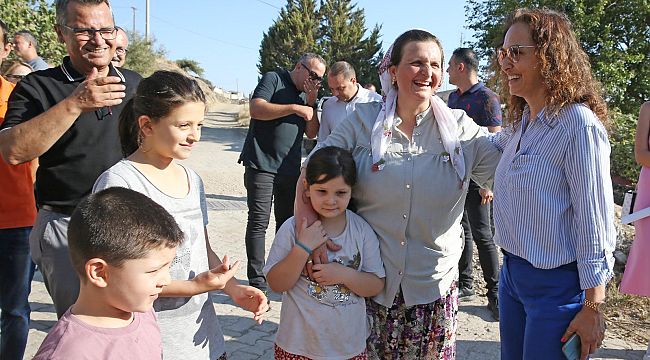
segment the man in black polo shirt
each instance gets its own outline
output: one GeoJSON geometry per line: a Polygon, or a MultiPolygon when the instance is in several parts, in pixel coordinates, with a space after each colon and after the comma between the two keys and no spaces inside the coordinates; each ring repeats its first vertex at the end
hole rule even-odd
{"type": "Polygon", "coordinates": [[[118,116],[125,103],[134,93],[141,77],[133,72],[112,67],[111,62],[116,47],[115,42],[116,31],[108,0],[57,0],[55,29],[59,39],[65,44],[68,54],[61,66],[30,74],[22,80],[11,95],[5,120],[0,131],[0,152],[10,164],[18,164],[38,158],[40,164],[36,177],[36,198],[39,210],[30,238],[32,257],[38,265],[54,303],[58,317],[62,316],[78,295],[79,281],[70,263],[67,245],[67,227],[70,215],[79,201],[90,193],[95,180],[104,171],[122,158],[118,133],[118,116]]]}
{"type": "Polygon", "coordinates": [[[318,55],[307,53],[300,58],[291,72],[284,70],[272,71],[263,75],[254,92],[250,105],[251,120],[248,133],[239,160],[245,166],[244,183],[247,190],[248,220],[245,238],[248,262],[247,273],[250,285],[266,292],[267,284],[262,270],[265,262],[265,236],[269,221],[272,201],[274,205],[276,232],[285,220],[292,216],[296,183],[300,173],[301,147],[303,133],[313,139],[317,135],[319,126],[318,121],[313,121],[317,94],[325,72],[325,61],[318,55]]]}

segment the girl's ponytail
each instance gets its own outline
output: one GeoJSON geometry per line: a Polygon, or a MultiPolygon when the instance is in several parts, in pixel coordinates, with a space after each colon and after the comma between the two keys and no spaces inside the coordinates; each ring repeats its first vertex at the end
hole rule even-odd
{"type": "Polygon", "coordinates": [[[140,128],[136,116],[134,106],[134,96],[127,102],[121,112],[119,119],[119,134],[122,151],[124,157],[127,157],[137,150],[139,146],[140,128]]]}

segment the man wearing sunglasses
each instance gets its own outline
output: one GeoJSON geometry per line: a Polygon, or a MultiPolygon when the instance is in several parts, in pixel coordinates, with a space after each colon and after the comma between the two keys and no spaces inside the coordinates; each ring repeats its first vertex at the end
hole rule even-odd
{"type": "Polygon", "coordinates": [[[284,69],[265,73],[254,91],[250,105],[251,120],[248,132],[239,160],[245,166],[244,183],[247,190],[248,218],[245,239],[247,254],[247,272],[249,284],[263,291],[267,291],[267,282],[262,270],[265,263],[265,236],[270,217],[271,205],[273,201],[276,226],[276,231],[287,218],[292,217],[296,182],[299,176],[303,134],[313,139],[318,133],[319,124],[315,117],[314,108],[326,66],[322,57],[312,53],[306,53],[300,57],[293,70],[289,71],[284,69]]]}
{"type": "Polygon", "coordinates": [[[122,159],[118,130],[118,119],[123,106],[135,91],[141,77],[133,72],[113,67],[111,63],[116,47],[115,40],[117,32],[108,0],[56,0],[56,30],[58,38],[65,46],[68,54],[60,66],[33,73],[19,82],[10,98],[5,119],[0,130],[0,153],[9,164],[20,164],[39,158],[40,165],[35,176],[36,200],[39,210],[30,237],[30,244],[33,260],[38,265],[54,304],[58,317],[62,316],[78,296],[79,282],[70,262],[67,243],[67,226],[71,213],[79,201],[91,192],[94,182],[101,173],[122,159]]]}

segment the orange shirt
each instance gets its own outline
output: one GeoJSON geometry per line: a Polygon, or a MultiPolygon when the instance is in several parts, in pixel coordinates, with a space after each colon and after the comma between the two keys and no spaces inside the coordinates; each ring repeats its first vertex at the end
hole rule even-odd
{"type": "MultiPolygon", "coordinates": [[[[35,161],[18,165],[9,165],[0,157],[0,229],[15,228],[33,226],[36,215],[36,209],[33,185],[34,180],[31,168],[35,161]]],[[[4,120],[9,96],[15,85],[0,76],[0,125],[4,120]]]]}

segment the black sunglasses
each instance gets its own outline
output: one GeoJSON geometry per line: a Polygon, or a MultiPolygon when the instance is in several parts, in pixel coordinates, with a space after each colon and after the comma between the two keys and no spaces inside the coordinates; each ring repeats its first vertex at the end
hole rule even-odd
{"type": "Polygon", "coordinates": [[[323,81],[323,77],[320,76],[309,68],[308,66],[303,63],[301,63],[301,66],[307,70],[309,74],[309,78],[314,81],[318,82],[322,82],[323,81]]]}

